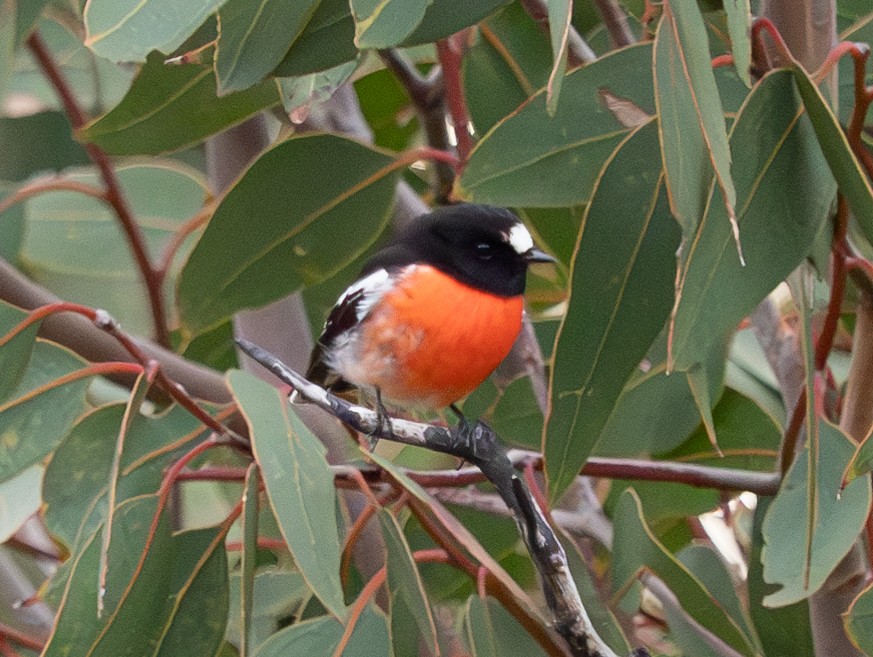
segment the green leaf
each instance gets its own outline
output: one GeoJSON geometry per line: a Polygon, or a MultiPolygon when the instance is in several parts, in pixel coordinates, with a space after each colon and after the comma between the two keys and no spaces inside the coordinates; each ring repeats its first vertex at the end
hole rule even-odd
{"type": "Polygon", "coordinates": [[[321,0],[303,31],[294,42],[274,71],[275,77],[289,77],[306,75],[329,69],[358,57],[358,50],[354,43],[355,25],[351,13],[348,0],[321,0]]]}
{"type": "Polygon", "coordinates": [[[396,518],[385,509],[379,509],[378,516],[387,553],[387,580],[389,592],[392,644],[396,654],[414,654],[422,642],[430,654],[437,655],[439,652],[434,621],[421,578],[402,530],[396,518]],[[414,626],[415,632],[410,631],[414,626]]]}
{"type": "Polygon", "coordinates": [[[806,600],[788,606],[772,609],[763,604],[764,597],[779,587],[766,584],[763,579],[763,567],[761,556],[764,540],[761,530],[773,498],[763,496],[758,498],[754,514],[751,549],[748,559],[749,569],[747,581],[750,613],[763,646],[765,655],[813,655],[814,650],[808,605],[806,600]]]}
{"type": "Polygon", "coordinates": [[[843,621],[846,633],[855,645],[868,655],[873,654],[873,583],[864,588],[855,598],[847,611],[843,616],[843,621]]]}
{"type": "Polygon", "coordinates": [[[73,557],[72,571],[61,602],[55,629],[43,653],[44,657],[60,657],[71,654],[88,654],[94,657],[112,657],[141,654],[143,646],[148,646],[150,656],[167,657],[182,654],[215,654],[222,641],[227,612],[227,579],[223,529],[207,529],[172,534],[168,513],[162,512],[151,541],[149,535],[152,518],[158,510],[155,495],[128,500],[115,511],[115,523],[118,533],[110,547],[110,576],[106,587],[107,613],[97,618],[97,583],[100,550],[99,531],[73,557]]]}
{"type": "MultiPolygon", "coordinates": [[[[4,157],[0,159],[0,181],[22,181],[38,173],[44,173],[48,171],[58,171],[71,166],[89,164],[90,160],[82,145],[71,139],[71,128],[68,118],[60,112],[46,111],[20,117],[0,117],[0,143],[3,147],[4,157]]],[[[7,213],[3,213],[1,224],[9,220],[7,213]]]]}
{"type": "MultiPolygon", "coordinates": [[[[343,635],[344,627],[333,617],[320,617],[301,622],[282,629],[267,640],[256,653],[254,657],[286,657],[299,655],[309,657],[333,657],[343,635]]],[[[384,615],[370,603],[364,610],[357,622],[345,648],[342,652],[342,657],[388,657],[392,654],[387,623],[384,615]]]]}
{"type": "Polygon", "coordinates": [[[463,629],[467,645],[474,657],[503,657],[511,655],[523,655],[527,657],[544,657],[545,653],[542,648],[502,606],[490,597],[483,599],[474,594],[468,599],[463,619],[463,629]]]}
{"type": "Polygon", "coordinates": [[[714,172],[739,251],[740,241],[735,215],[736,193],[730,171],[731,157],[722,107],[711,65],[705,25],[696,3],[692,0],[672,0],[664,3],[664,15],[656,31],[653,63],[661,143],[671,211],[681,225],[684,238],[693,235],[705,211],[714,172]]]}
{"type": "Polygon", "coordinates": [[[240,309],[262,305],[324,279],[343,268],[374,241],[388,221],[400,164],[391,156],[353,140],[327,134],[315,134],[288,139],[263,154],[226,194],[181,273],[178,302],[184,328],[194,335],[209,329],[240,309]],[[293,184],[289,184],[288,171],[295,171],[293,184]],[[229,266],[217,267],[216,262],[226,262],[229,266]]]}
{"type": "Polygon", "coordinates": [[[246,657],[252,654],[251,630],[254,588],[254,577],[256,562],[258,532],[259,492],[260,477],[257,465],[253,462],[247,469],[244,487],[242,521],[242,528],[243,538],[240,558],[241,564],[240,589],[240,657],[246,657]]]}
{"type": "Polygon", "coordinates": [[[0,101],[4,97],[7,84],[12,72],[17,39],[16,0],[0,0],[0,101]]]}
{"type": "Polygon", "coordinates": [[[5,543],[11,536],[17,532],[28,518],[39,511],[41,504],[40,490],[44,469],[37,465],[24,470],[10,479],[0,482],[0,543],[5,543]]]}
{"type": "MultiPolygon", "coordinates": [[[[252,655],[276,630],[284,619],[298,615],[312,597],[312,593],[299,573],[272,567],[264,567],[255,572],[253,580],[252,612],[250,618],[248,637],[250,647],[248,655],[252,655]]],[[[242,635],[240,625],[242,614],[242,607],[239,595],[241,588],[241,573],[232,573],[230,577],[230,612],[226,638],[236,645],[240,645],[242,635]]]]}
{"type": "Polygon", "coordinates": [[[217,10],[224,4],[225,0],[203,0],[197,3],[179,3],[174,0],[91,0],[85,5],[84,18],[86,31],[85,44],[97,54],[113,62],[142,62],[152,50],[158,50],[166,54],[178,48],[203,22],[209,15],[217,10]]]}
{"type": "Polygon", "coordinates": [[[209,136],[239,123],[256,113],[277,104],[280,98],[273,83],[265,83],[242,92],[217,97],[215,78],[212,68],[195,65],[166,65],[162,56],[153,53],[139,71],[129,91],[122,101],[107,113],[89,123],[76,133],[80,139],[97,145],[112,155],[160,154],[192,146],[209,136]]]}
{"type": "Polygon", "coordinates": [[[335,617],[341,619],[347,616],[339,574],[340,548],[335,511],[336,498],[332,473],[325,459],[323,446],[289,407],[287,402],[276,389],[250,375],[238,370],[231,370],[228,375],[228,383],[249,427],[255,456],[262,472],[268,498],[284,538],[301,573],[318,598],[335,617]]]}
{"type": "Polygon", "coordinates": [[[724,0],[723,5],[728,21],[728,28],[731,40],[731,48],[734,60],[734,66],[737,73],[746,86],[752,86],[750,71],[751,63],[751,38],[750,33],[751,17],[750,0],[724,0]]]}
{"type": "Polygon", "coordinates": [[[711,201],[707,213],[683,252],[678,274],[677,301],[671,326],[672,344],[670,359],[673,368],[683,371],[702,361],[714,343],[722,341],[759,302],[801,262],[830,211],[835,185],[816,142],[812,126],[802,109],[790,72],[783,70],[769,73],[751,93],[734,126],[731,137],[731,146],[736,157],[745,164],[734,172],[738,193],[738,219],[743,235],[746,264],[743,268],[733,253],[734,243],[723,204],[711,201]]]}
{"type": "Polygon", "coordinates": [[[0,300],[0,358],[0,402],[7,399],[24,374],[32,355],[40,322],[34,323],[6,341],[4,336],[8,335],[18,324],[28,317],[28,313],[5,302],[0,300]]]}
{"type": "Polygon", "coordinates": [[[422,21],[426,10],[433,0],[351,0],[350,4],[355,23],[355,42],[359,49],[373,49],[394,47],[404,41],[422,21]]]}
{"type": "Polygon", "coordinates": [[[471,120],[478,134],[484,134],[525,100],[546,84],[552,64],[551,50],[548,37],[518,3],[513,3],[484,22],[480,29],[482,37],[467,51],[463,59],[463,87],[471,120]]]}
{"type": "MultiPolygon", "coordinates": [[[[35,279],[63,299],[105,309],[123,324],[127,330],[147,335],[153,332],[153,323],[141,274],[133,261],[125,234],[112,210],[100,200],[70,191],[57,191],[40,194],[26,202],[26,233],[20,256],[25,269],[35,279]]],[[[149,254],[155,262],[179,227],[200,210],[207,192],[205,182],[197,171],[172,161],[154,161],[147,163],[120,164],[116,169],[119,182],[134,216],[138,218],[149,254]]],[[[75,170],[65,173],[65,179],[99,187],[103,186],[99,174],[92,170],[75,170]]],[[[168,282],[172,286],[176,272],[175,266],[169,273],[168,282]]]]}
{"type": "Polygon", "coordinates": [[[319,4],[319,0],[226,0],[218,13],[219,29],[215,60],[215,76],[218,82],[218,94],[222,96],[231,92],[245,89],[261,81],[282,61],[292,44],[303,30],[319,4]]]}
{"type": "Polygon", "coordinates": [[[652,93],[651,60],[651,44],[641,44],[612,53],[565,77],[562,87],[563,100],[553,117],[547,113],[545,92],[541,92],[490,130],[475,146],[456,190],[460,196],[475,202],[506,206],[539,207],[573,206],[587,202],[603,164],[631,130],[604,103],[604,93],[627,100],[647,113],[652,114],[655,106],[652,93]]]}
{"type": "Polygon", "coordinates": [[[659,577],[676,595],[684,610],[696,621],[743,655],[754,655],[754,647],[739,625],[726,613],[721,604],[703,584],[655,538],[644,520],[640,499],[632,488],[622,492],[614,512],[615,528],[613,571],[613,589],[623,590],[634,581],[640,569],[644,567],[659,577]]]}
{"type": "Polygon", "coordinates": [[[548,79],[546,94],[547,98],[546,105],[548,114],[553,117],[556,113],[558,100],[567,64],[567,52],[570,30],[572,29],[573,5],[572,0],[552,0],[547,3],[549,31],[554,63],[548,79]]]}
{"type": "Polygon", "coordinates": [[[809,77],[801,65],[795,64],[792,68],[797,86],[810,119],[821,149],[841,192],[845,197],[867,240],[873,243],[873,188],[868,177],[863,171],[847,140],[844,130],[816,85],[809,77]]]}
{"type": "Polygon", "coordinates": [[[762,528],[765,544],[762,554],[765,582],[782,585],[782,588],[764,598],[764,605],[772,607],[784,606],[804,599],[819,589],[827,577],[851,548],[863,526],[872,504],[869,476],[856,480],[840,492],[843,471],[854,451],[854,444],[837,427],[820,419],[818,429],[820,445],[818,462],[813,470],[817,479],[811,484],[807,481],[810,455],[808,446],[801,452],[789,472],[769,509],[762,528]],[[816,486],[815,508],[809,508],[809,485],[816,486]],[[812,518],[814,524],[810,530],[807,522],[798,522],[800,518],[812,518]]]}
{"type": "MultiPolygon", "coordinates": [[[[49,532],[72,551],[94,533],[99,525],[105,521],[109,480],[113,459],[113,448],[124,417],[125,405],[121,402],[95,409],[81,418],[54,452],[47,468],[42,487],[45,506],[43,517],[49,532]]],[[[193,446],[195,440],[203,437],[207,429],[181,407],[174,407],[157,417],[135,416],[128,431],[129,439],[125,442],[116,494],[116,504],[135,497],[155,493],[161,485],[165,469],[193,446]]]]}
{"type": "Polygon", "coordinates": [[[278,78],[280,93],[285,113],[297,119],[301,111],[308,115],[310,107],[324,102],[330,98],[336,90],[352,76],[358,68],[358,59],[327,70],[302,76],[290,78],[278,78]]]}
{"type": "Polygon", "coordinates": [[[671,306],[674,256],[679,237],[664,200],[656,124],[650,121],[631,135],[605,167],[584,219],[572,266],[569,305],[556,339],[549,388],[549,412],[543,437],[545,468],[551,500],[555,500],[576,476],[589,455],[613,409],[622,389],[662,328],[671,306]]]}
{"type": "Polygon", "coordinates": [[[462,3],[452,0],[431,0],[424,17],[419,25],[402,45],[411,46],[432,43],[440,39],[445,38],[477,23],[511,2],[511,0],[466,0],[462,3]]]}
{"type": "Polygon", "coordinates": [[[35,345],[28,367],[6,398],[0,402],[0,482],[6,481],[51,453],[69,431],[76,419],[85,409],[85,395],[91,377],[77,378],[67,383],[59,382],[60,378],[80,369],[84,363],[79,357],[64,349],[49,343],[38,341],[35,345]]]}

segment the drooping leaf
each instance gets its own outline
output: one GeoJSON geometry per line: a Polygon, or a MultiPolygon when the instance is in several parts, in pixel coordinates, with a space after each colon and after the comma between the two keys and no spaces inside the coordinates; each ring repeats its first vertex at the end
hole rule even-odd
{"type": "Polygon", "coordinates": [[[332,474],[324,455],[324,447],[290,408],[277,389],[239,370],[232,370],[228,375],[229,385],[250,429],[255,456],[262,472],[268,498],[284,538],[302,575],[324,606],[338,619],[345,618],[346,610],[339,574],[340,548],[335,512],[336,498],[332,474]]]}
{"type": "Polygon", "coordinates": [[[13,336],[6,338],[17,325],[28,317],[28,313],[0,300],[0,402],[7,399],[24,374],[32,355],[39,323],[35,323],[13,336]]]}
{"type": "Polygon", "coordinates": [[[724,0],[723,4],[728,20],[728,27],[731,40],[731,47],[735,69],[741,80],[750,87],[752,83],[750,74],[751,58],[751,38],[750,34],[751,22],[751,12],[749,0],[724,0]]]}
{"type": "Polygon", "coordinates": [[[524,655],[528,657],[544,657],[546,653],[504,608],[490,597],[483,599],[475,594],[468,599],[463,619],[463,630],[467,645],[474,657],[503,657],[509,655],[524,655]]]}
{"type": "Polygon", "coordinates": [[[359,49],[371,48],[375,49],[392,47],[401,43],[412,33],[422,20],[426,10],[433,0],[351,0],[350,4],[355,23],[355,42],[359,49]]]}
{"type": "Polygon", "coordinates": [[[798,456],[769,509],[762,529],[765,543],[762,553],[764,581],[783,586],[763,599],[766,606],[777,607],[803,600],[819,589],[827,577],[853,545],[870,510],[871,496],[869,476],[858,478],[840,493],[843,472],[854,451],[853,443],[835,426],[824,420],[818,420],[818,435],[820,446],[816,467],[812,470],[816,476],[815,509],[810,509],[809,483],[808,479],[810,451],[806,447],[798,456]],[[815,527],[808,527],[808,523],[798,520],[815,517],[815,527]]]}
{"type": "Polygon", "coordinates": [[[546,95],[546,105],[548,114],[554,117],[556,110],[561,88],[567,65],[567,52],[570,30],[572,29],[573,5],[573,0],[553,0],[547,3],[549,31],[554,63],[548,79],[546,95]]]}
{"type": "Polygon", "coordinates": [[[867,585],[855,598],[847,611],[843,616],[843,621],[847,636],[867,655],[873,654],[873,585],[867,585]]]}
{"type": "Polygon", "coordinates": [[[731,158],[722,106],[711,65],[705,26],[696,2],[692,0],[671,0],[664,3],[664,14],[656,32],[654,51],[654,75],[661,141],[671,211],[681,225],[684,238],[693,235],[704,214],[713,176],[715,175],[721,198],[733,230],[736,246],[740,250],[740,239],[735,217],[736,194],[730,170],[731,158]]]}
{"type": "Polygon", "coordinates": [[[548,116],[544,91],[540,93],[496,125],[476,144],[459,182],[456,193],[473,202],[509,206],[534,207],[573,206],[587,202],[603,164],[630,130],[603,102],[601,90],[605,88],[614,96],[627,99],[651,115],[655,106],[652,90],[651,49],[650,44],[640,44],[610,54],[585,67],[566,76],[562,88],[563,101],[552,118],[548,116]]]}
{"type": "Polygon", "coordinates": [[[720,603],[704,585],[655,538],[644,519],[640,500],[634,489],[627,489],[621,495],[614,512],[616,535],[614,546],[613,575],[614,589],[621,590],[633,581],[640,569],[644,567],[660,578],[676,595],[684,610],[695,620],[741,654],[750,656],[754,654],[753,644],[734,619],[727,614],[720,603]]]}
{"type": "Polygon", "coordinates": [[[679,236],[664,199],[656,126],[652,121],[632,134],[605,167],[583,221],[572,267],[570,301],[555,343],[554,362],[549,385],[549,412],[543,435],[545,470],[551,498],[556,499],[578,473],[593,448],[625,384],[665,324],[671,306],[674,256],[679,236]]]}
{"type": "Polygon", "coordinates": [[[863,171],[847,140],[844,130],[818,88],[801,66],[795,63],[792,68],[798,88],[821,149],[842,194],[846,197],[853,214],[868,240],[873,242],[873,188],[868,177],[863,171]]]}
{"type": "Polygon", "coordinates": [[[220,8],[226,0],[203,0],[195,4],[179,3],[174,0],[90,0],[85,6],[84,15],[86,33],[85,44],[100,56],[114,62],[143,62],[152,50],[158,50],[166,54],[176,49],[199,27],[206,17],[220,8]]]}
{"type": "Polygon", "coordinates": [[[86,652],[94,657],[106,657],[139,653],[143,646],[149,646],[149,654],[160,657],[182,654],[215,654],[222,640],[227,611],[227,566],[223,543],[226,529],[205,529],[172,534],[167,511],[162,513],[150,543],[149,536],[152,518],[157,511],[156,496],[146,496],[126,501],[115,510],[118,534],[110,549],[110,561],[118,566],[110,572],[106,590],[107,612],[100,618],[97,614],[97,580],[100,547],[99,532],[83,544],[81,551],[74,555],[72,570],[61,601],[55,629],[42,655],[53,657],[86,652]]]}
{"type": "Polygon", "coordinates": [[[389,218],[399,166],[394,157],[350,139],[328,134],[313,134],[285,140],[262,155],[226,194],[184,268],[179,281],[178,302],[184,328],[191,334],[198,334],[221,322],[240,309],[259,306],[328,277],[350,262],[376,239],[389,218]],[[215,262],[223,262],[226,266],[216,267],[215,262]],[[296,172],[289,180],[288,171],[296,172]]]}
{"type": "Polygon", "coordinates": [[[277,104],[280,99],[274,84],[264,83],[238,93],[231,93],[218,98],[214,73],[211,67],[195,65],[167,65],[159,54],[152,54],[141,68],[126,96],[113,109],[84,126],[77,134],[80,139],[96,144],[112,155],[160,154],[192,146],[213,134],[237,124],[256,113],[277,104]]]}
{"type": "MultiPolygon", "coordinates": [[[[129,330],[146,335],[153,333],[153,322],[141,274],[134,262],[125,234],[111,209],[98,199],[68,191],[52,191],[29,199],[26,204],[26,233],[20,256],[26,270],[34,278],[62,298],[107,310],[129,330]]],[[[201,209],[207,191],[205,182],[199,172],[180,163],[165,161],[122,164],[116,168],[119,183],[143,233],[146,249],[155,262],[178,228],[201,209]]],[[[66,179],[100,187],[100,175],[94,170],[73,170],[65,174],[66,179]]],[[[168,282],[174,282],[177,266],[168,271],[168,282]]]]}
{"type": "Polygon", "coordinates": [[[291,46],[303,30],[319,4],[319,0],[262,0],[255,2],[248,0],[226,0],[218,11],[219,29],[215,60],[215,74],[218,84],[218,95],[222,96],[235,91],[241,91],[263,80],[283,59],[291,46]]]}
{"type": "Polygon", "coordinates": [[[358,68],[358,61],[354,60],[327,70],[293,78],[278,78],[282,103],[286,113],[296,119],[301,116],[301,111],[308,115],[310,106],[322,103],[329,99],[342,84],[349,80],[358,68]]]}
{"type": "Polygon", "coordinates": [[[396,654],[412,654],[417,650],[419,645],[424,645],[431,655],[439,655],[435,624],[425,592],[424,586],[401,527],[394,516],[386,510],[382,509],[377,513],[387,552],[387,582],[389,591],[392,644],[396,654]]]}
{"type": "Polygon", "coordinates": [[[243,535],[242,548],[240,557],[241,567],[239,592],[240,606],[240,657],[247,657],[252,654],[251,630],[253,610],[253,602],[258,532],[258,516],[259,506],[258,502],[260,478],[257,464],[251,463],[246,472],[245,487],[243,498],[242,529],[243,535]]]}
{"type": "Polygon", "coordinates": [[[742,109],[731,134],[731,146],[736,158],[743,157],[743,166],[734,171],[738,194],[738,219],[742,231],[746,266],[741,266],[734,253],[734,243],[723,204],[712,200],[693,238],[686,245],[679,265],[677,294],[678,298],[671,325],[672,343],[670,357],[673,368],[683,372],[704,359],[711,345],[724,339],[748,312],[799,264],[811,247],[815,236],[830,211],[835,185],[817,144],[811,123],[804,112],[790,72],[781,70],[769,74],[756,86],[742,109]]]}

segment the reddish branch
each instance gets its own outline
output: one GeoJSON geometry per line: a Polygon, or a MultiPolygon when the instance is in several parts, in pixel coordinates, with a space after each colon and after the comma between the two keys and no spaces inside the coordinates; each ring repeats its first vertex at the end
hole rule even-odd
{"type": "Polygon", "coordinates": [[[469,114],[465,98],[461,73],[461,65],[466,46],[467,30],[436,42],[437,53],[443,73],[445,96],[455,133],[457,144],[458,156],[463,166],[468,160],[473,144],[468,127],[469,123],[469,114]]]}
{"type": "Polygon", "coordinates": [[[13,642],[23,647],[34,651],[41,652],[44,646],[44,641],[0,622],[0,639],[5,639],[13,642]]]}
{"type": "MultiPolygon", "coordinates": [[[[134,216],[115,172],[105,152],[94,144],[86,143],[84,148],[99,171],[105,187],[105,199],[111,206],[126,237],[134,259],[142,277],[150,304],[156,340],[162,346],[169,346],[170,342],[162,294],[162,280],[158,272],[152,265],[148,256],[145,238],[134,216]]],[[[62,72],[38,32],[33,32],[28,39],[27,43],[37,62],[57,94],[74,129],[78,129],[84,126],[87,119],[62,72]]]]}

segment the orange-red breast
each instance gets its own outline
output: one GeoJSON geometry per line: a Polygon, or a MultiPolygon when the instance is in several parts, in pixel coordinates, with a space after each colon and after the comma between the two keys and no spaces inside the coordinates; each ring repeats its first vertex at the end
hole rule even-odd
{"type": "Polygon", "coordinates": [[[348,287],[332,310],[312,354],[306,378],[338,393],[355,386],[401,406],[434,409],[445,407],[462,398],[479,386],[508,354],[520,330],[524,309],[523,296],[528,265],[533,262],[554,262],[553,258],[536,248],[529,232],[513,213],[496,207],[463,204],[440,208],[411,222],[366,264],[359,279],[348,287]]]}

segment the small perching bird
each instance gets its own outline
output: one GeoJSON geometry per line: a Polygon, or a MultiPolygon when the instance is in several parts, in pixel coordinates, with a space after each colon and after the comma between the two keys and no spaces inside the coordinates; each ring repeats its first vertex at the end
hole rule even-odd
{"type": "Polygon", "coordinates": [[[338,394],[354,387],[375,395],[382,415],[382,399],[403,407],[436,410],[452,405],[478,387],[509,353],[520,331],[524,309],[523,297],[528,264],[555,260],[535,247],[530,233],[515,215],[504,209],[481,205],[465,204],[442,207],[412,221],[366,263],[359,278],[344,291],[329,315],[312,354],[306,378],[338,394]]]}

